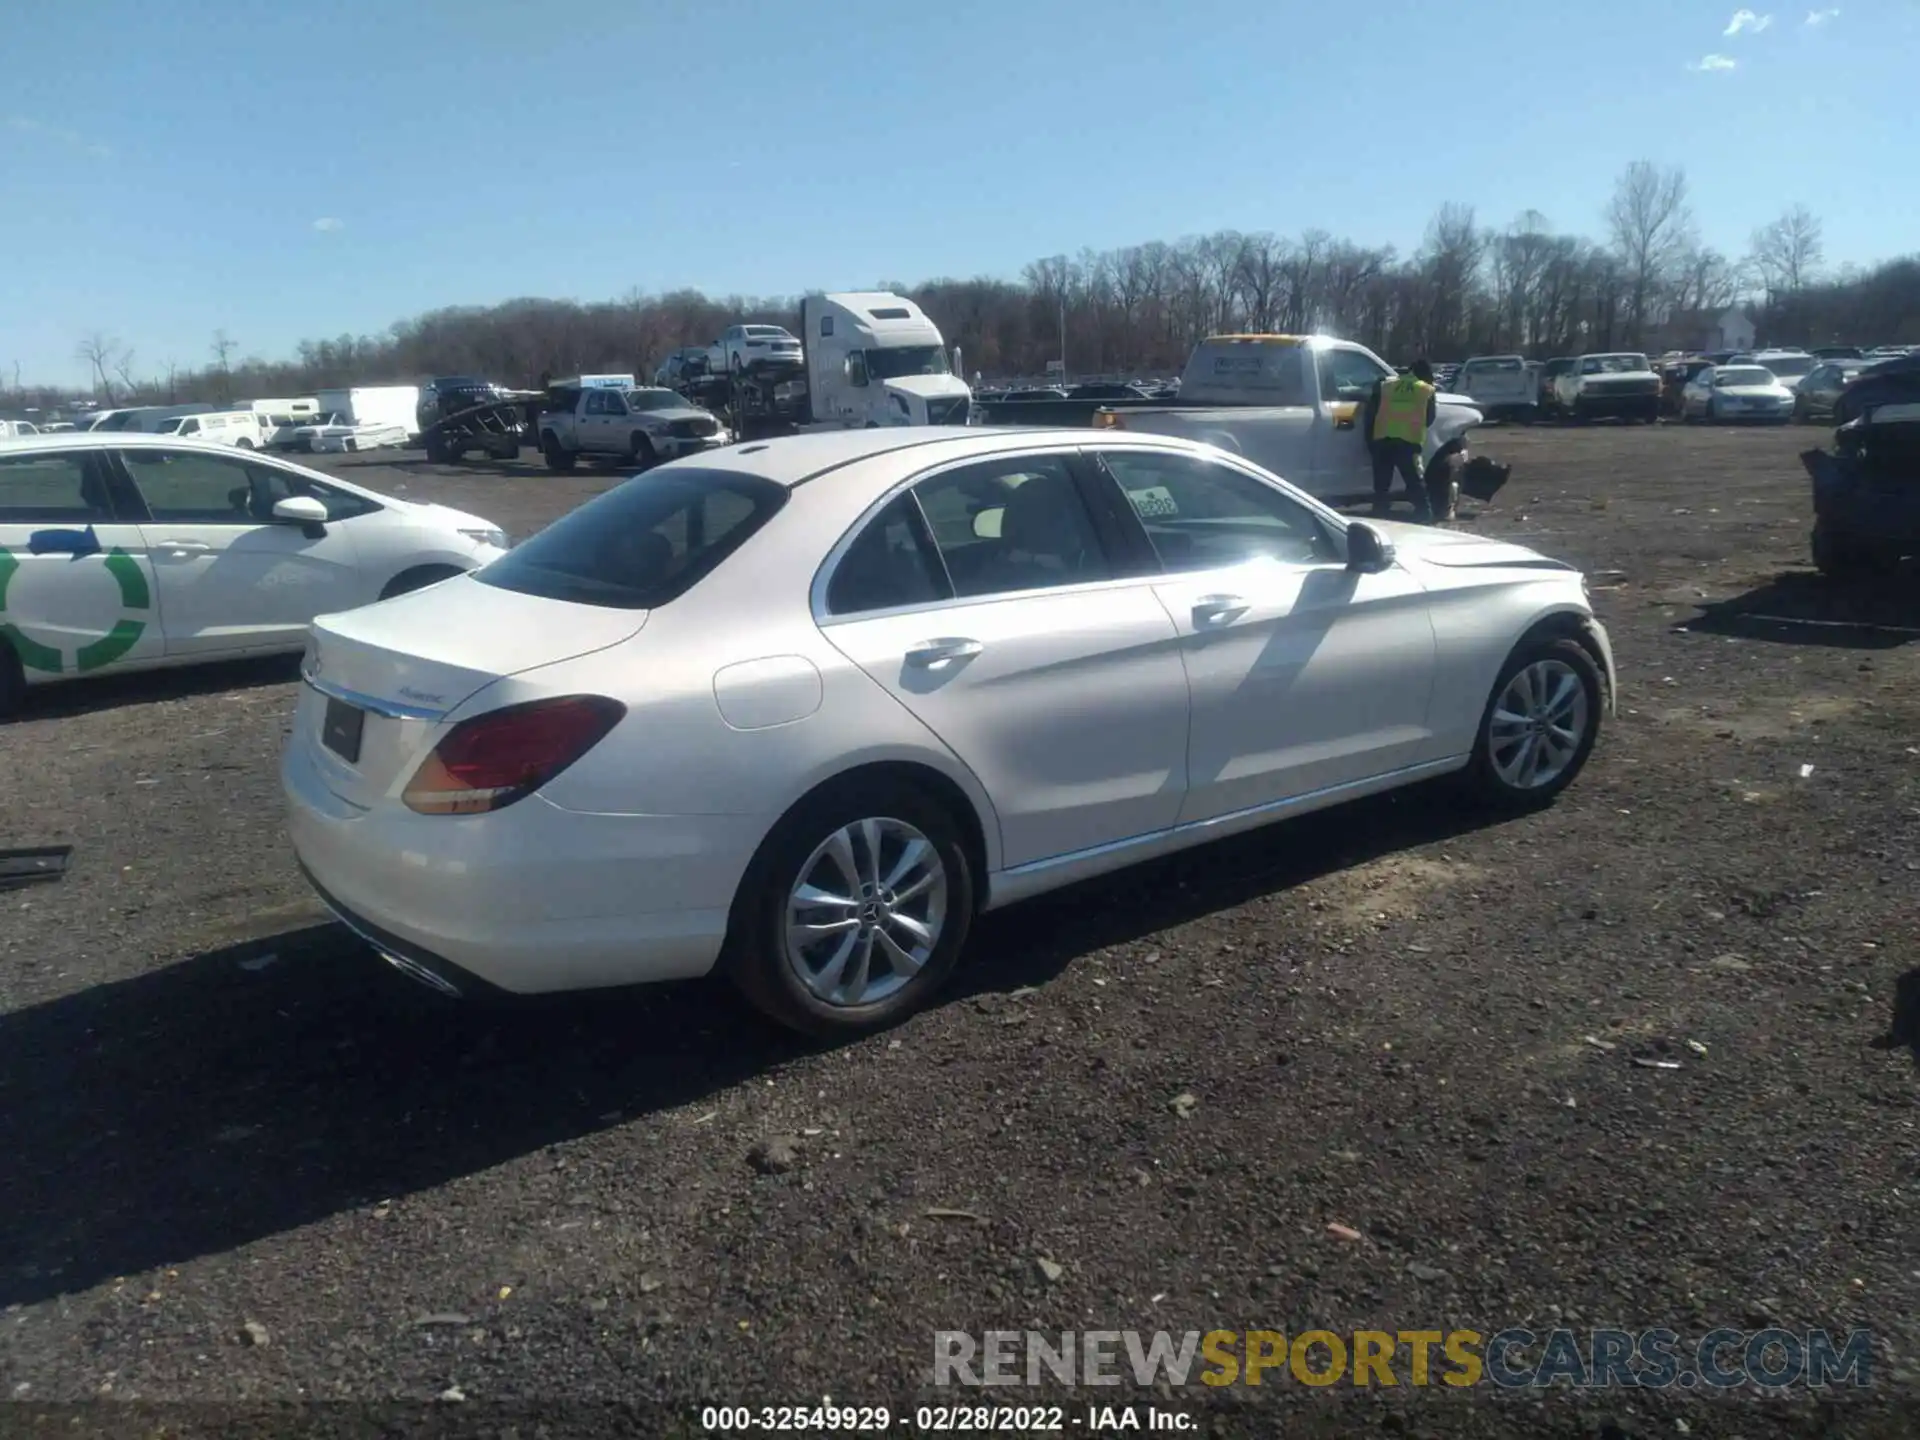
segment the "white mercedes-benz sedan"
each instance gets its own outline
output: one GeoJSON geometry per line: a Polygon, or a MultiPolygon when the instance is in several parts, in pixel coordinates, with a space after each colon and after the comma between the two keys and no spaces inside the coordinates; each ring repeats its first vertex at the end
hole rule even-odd
{"type": "Polygon", "coordinates": [[[382,604],[317,620],[283,772],[293,846],[325,904],[395,966],[444,992],[539,992],[696,976],[718,969],[777,1020],[820,1035],[891,1023],[928,1000],[957,963],[975,914],[1116,868],[1331,804],[1453,771],[1479,800],[1517,809],[1545,804],[1578,774],[1614,701],[1612,652],[1576,570],[1521,547],[1423,527],[1350,521],[1239,458],[1199,444],[1121,432],[898,429],[813,435],[729,447],[651,470],[608,491],[476,572],[382,604]]]}

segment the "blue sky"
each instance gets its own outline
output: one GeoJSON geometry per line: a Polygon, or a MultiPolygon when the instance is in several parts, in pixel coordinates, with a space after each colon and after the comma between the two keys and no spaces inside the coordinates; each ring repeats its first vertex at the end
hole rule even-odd
{"type": "Polygon", "coordinates": [[[375,332],[426,308],[535,294],[599,300],[638,288],[774,294],[948,275],[1015,275],[1032,258],[1229,228],[1297,233],[1309,227],[1410,250],[1441,202],[1466,201],[1490,224],[1536,208],[1558,228],[1597,235],[1612,180],[1634,158],[1686,165],[1704,238],[1737,255],[1755,226],[1802,202],[1824,220],[1829,262],[1871,262],[1920,244],[1920,130],[1911,101],[1920,3],[1883,0],[1740,10],[1722,0],[1453,0],[1450,4],[1329,6],[1322,0],[965,0],[951,7],[897,0],[655,0],[564,6],[518,0],[317,0],[270,6],[204,0],[9,0],[7,85],[0,89],[0,251],[10,285],[0,312],[0,366],[31,381],[78,382],[77,338],[101,329],[134,348],[136,373],[206,363],[211,332],[224,327],[245,353],[284,356],[301,337],[375,332]]]}

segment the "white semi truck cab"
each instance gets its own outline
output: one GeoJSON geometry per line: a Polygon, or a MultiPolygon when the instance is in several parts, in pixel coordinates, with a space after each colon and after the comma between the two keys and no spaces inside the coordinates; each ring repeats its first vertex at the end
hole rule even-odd
{"type": "Polygon", "coordinates": [[[810,423],[821,427],[856,428],[915,425],[968,425],[972,406],[971,389],[950,365],[947,347],[937,327],[912,300],[886,292],[852,292],[806,296],[802,302],[802,325],[810,423]]]}

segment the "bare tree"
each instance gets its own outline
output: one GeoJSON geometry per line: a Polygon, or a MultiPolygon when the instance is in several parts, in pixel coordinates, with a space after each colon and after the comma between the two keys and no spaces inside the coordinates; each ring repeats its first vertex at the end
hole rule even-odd
{"type": "Polygon", "coordinates": [[[1822,224],[1805,205],[1796,205],[1767,225],[1755,230],[1751,243],[1751,260],[1771,300],[1775,295],[1796,295],[1812,278],[1824,255],[1822,224]]]}
{"type": "Polygon", "coordinates": [[[93,331],[82,338],[75,350],[75,357],[88,366],[92,375],[93,393],[105,404],[111,406],[115,398],[113,390],[113,369],[120,350],[118,342],[104,332],[93,331]]]}
{"type": "Polygon", "coordinates": [[[215,331],[209,348],[215,360],[216,372],[220,379],[220,399],[223,404],[231,402],[232,382],[231,358],[237,346],[223,327],[215,331]]]}
{"type": "Polygon", "coordinates": [[[1677,167],[1664,169],[1648,161],[1634,161],[1620,177],[1606,213],[1611,238],[1624,274],[1628,341],[1639,344],[1678,259],[1695,240],[1684,171],[1677,167]]]}

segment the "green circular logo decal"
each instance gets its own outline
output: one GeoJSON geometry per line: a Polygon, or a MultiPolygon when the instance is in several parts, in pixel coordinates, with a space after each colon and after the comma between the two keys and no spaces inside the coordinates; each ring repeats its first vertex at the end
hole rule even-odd
{"type": "MultiPolygon", "coordinates": [[[[0,547],[0,633],[12,646],[25,668],[49,674],[68,673],[66,658],[59,649],[34,640],[6,619],[7,592],[21,561],[4,547],[0,547]]],[[[147,621],[123,615],[106,635],[78,647],[73,656],[71,673],[85,673],[120,660],[140,641],[147,621]]],[[[148,583],[136,560],[125,551],[117,548],[106,552],[103,563],[118,584],[123,611],[145,611],[152,607],[148,583]]],[[[84,563],[87,557],[75,556],[68,564],[84,563]]]]}

